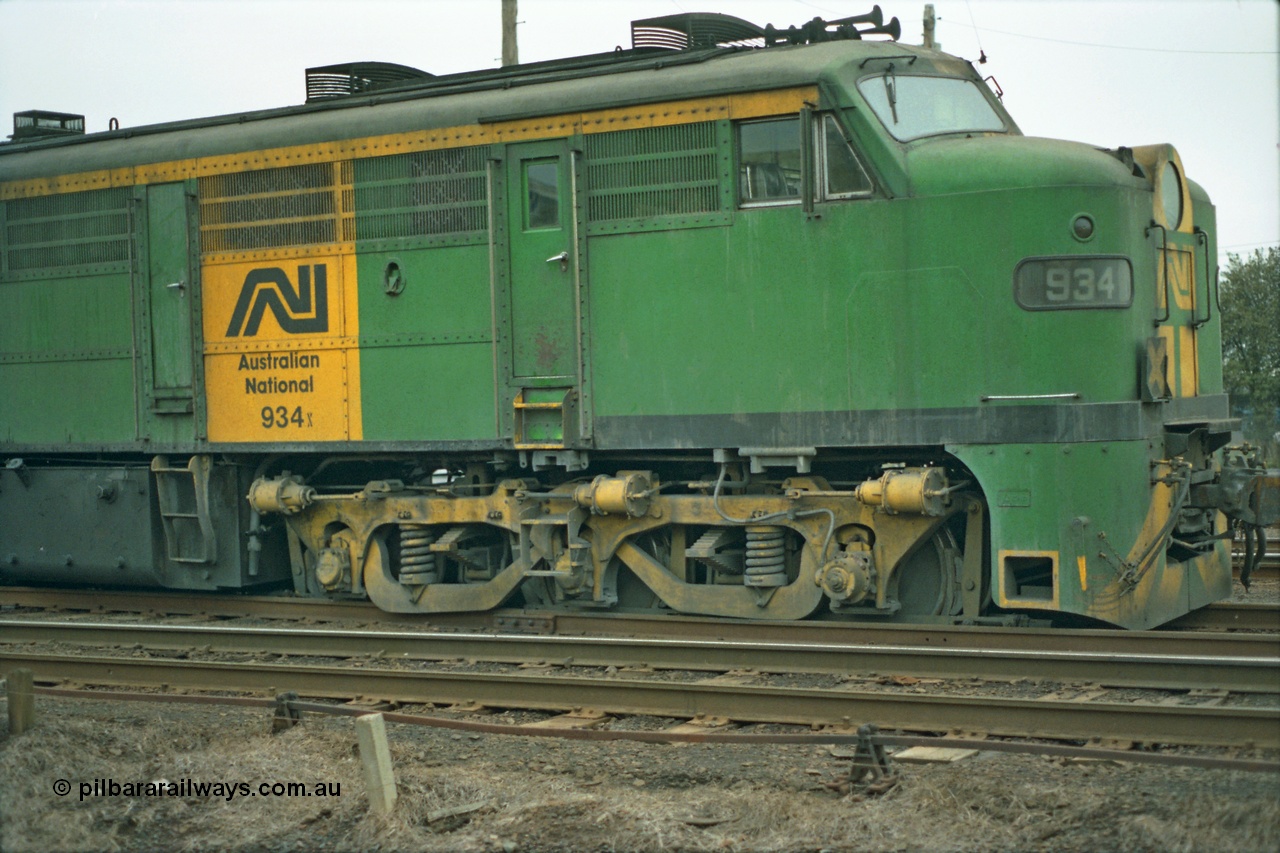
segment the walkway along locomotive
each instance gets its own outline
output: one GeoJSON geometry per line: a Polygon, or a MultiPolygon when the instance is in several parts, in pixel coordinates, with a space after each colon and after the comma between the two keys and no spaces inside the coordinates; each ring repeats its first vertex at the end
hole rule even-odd
{"type": "Polygon", "coordinates": [[[0,158],[0,580],[227,590],[286,585],[307,596],[364,597],[394,612],[478,611],[500,606],[642,608],[753,619],[832,617],[980,622],[1070,613],[1136,629],[1158,624],[1230,593],[1228,524],[1269,524],[1280,514],[1280,479],[1235,448],[1221,376],[1214,209],[1169,144],[1109,150],[1025,136],[965,60],[905,44],[873,14],[778,31],[720,15],[681,15],[635,22],[631,50],[443,77],[378,62],[310,69],[304,106],[84,135],[74,115],[26,112],[0,158]]]}

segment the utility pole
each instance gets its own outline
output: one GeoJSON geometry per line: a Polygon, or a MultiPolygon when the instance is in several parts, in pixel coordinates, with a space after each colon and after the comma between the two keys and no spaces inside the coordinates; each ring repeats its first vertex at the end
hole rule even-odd
{"type": "Polygon", "coordinates": [[[927,4],[924,6],[923,27],[923,47],[927,49],[936,50],[941,50],[940,44],[935,41],[935,30],[936,22],[934,4],[927,4]]]}
{"type": "Polygon", "coordinates": [[[504,67],[518,65],[517,28],[517,0],[502,0],[501,12],[502,16],[502,63],[504,67]]]}

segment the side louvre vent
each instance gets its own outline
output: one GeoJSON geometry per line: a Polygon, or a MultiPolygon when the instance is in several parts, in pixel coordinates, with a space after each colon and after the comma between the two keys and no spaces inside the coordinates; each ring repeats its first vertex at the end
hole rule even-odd
{"type": "MultiPolygon", "coordinates": [[[[485,147],[420,152],[362,159],[355,162],[355,196],[357,208],[356,235],[359,241],[473,236],[487,233],[488,225],[485,147]]],[[[424,242],[443,242],[437,239],[424,242]]]]}
{"type": "Polygon", "coordinates": [[[212,176],[199,179],[199,186],[202,252],[209,253],[239,251],[346,242],[354,239],[353,193],[351,183],[351,161],[311,164],[212,176]]]}
{"type": "Polygon", "coordinates": [[[4,270],[6,274],[28,277],[69,273],[69,268],[121,263],[129,261],[130,245],[129,188],[115,188],[10,200],[3,203],[4,270]]]}
{"type": "Polygon", "coordinates": [[[588,222],[595,223],[622,220],[714,213],[723,209],[717,125],[714,121],[694,124],[640,129],[588,135],[585,139],[584,159],[587,171],[588,222]]]}

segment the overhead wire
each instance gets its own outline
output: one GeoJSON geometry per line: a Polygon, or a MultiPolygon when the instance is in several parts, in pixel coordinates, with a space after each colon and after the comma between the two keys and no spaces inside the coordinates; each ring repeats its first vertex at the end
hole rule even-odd
{"type": "Polygon", "coordinates": [[[979,29],[976,25],[976,23],[969,0],[965,0],[965,4],[970,18],[971,26],[974,31],[975,37],[979,48],[980,62],[986,62],[986,57],[979,33],[979,29]]]}
{"type": "Polygon", "coordinates": [[[1247,248],[1276,246],[1280,245],[1280,241],[1273,240],[1267,241],[1248,243],[1226,245],[1218,246],[1219,250],[1225,250],[1247,248]]]}
{"type": "Polygon", "coordinates": [[[1164,48],[1106,44],[1091,42],[1061,39],[1002,30],[984,27],[979,29],[974,23],[975,37],[978,30],[990,33],[994,33],[1028,39],[1069,45],[1144,52],[1180,54],[1217,55],[1234,56],[1259,55],[1273,56],[1280,55],[1280,51],[1216,50],[1203,50],[1164,48]]]}

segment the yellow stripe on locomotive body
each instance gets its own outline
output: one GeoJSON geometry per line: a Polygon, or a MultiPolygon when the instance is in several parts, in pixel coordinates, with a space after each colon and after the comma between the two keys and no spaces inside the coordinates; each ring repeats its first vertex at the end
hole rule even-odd
{"type": "Polygon", "coordinates": [[[456,148],[464,146],[562,138],[576,134],[590,134],[642,128],[671,126],[711,120],[738,120],[796,113],[807,103],[817,103],[818,89],[815,85],[614,108],[481,123],[244,152],[0,183],[0,200],[115,187],[159,183],[309,163],[338,162],[358,158],[456,148]]]}
{"type": "Polygon", "coordinates": [[[1168,375],[1170,393],[1175,397],[1195,397],[1201,393],[1198,335],[1199,317],[1209,299],[1209,281],[1197,272],[1197,235],[1205,233],[1195,225],[1195,207],[1180,156],[1171,144],[1134,147],[1132,158],[1150,174],[1153,185],[1153,204],[1150,230],[1160,233],[1155,270],[1156,306],[1164,314],[1155,333],[1165,340],[1170,360],[1168,375]],[[1201,287],[1205,288],[1203,296],[1198,292],[1201,287]]]}
{"type": "MultiPolygon", "coordinates": [[[[359,441],[363,436],[360,378],[358,294],[354,241],[296,249],[234,254],[205,252],[201,268],[201,283],[208,440],[213,443],[254,443],[359,441]]],[[[737,120],[791,114],[819,98],[816,85],[474,124],[139,165],[0,184],[0,200],[106,188],[209,178],[283,166],[329,163],[348,168],[352,159],[641,128],[670,126],[710,120],[737,120]]]]}
{"type": "Polygon", "coordinates": [[[353,441],[362,439],[359,369],[357,286],[354,246],[347,244],[334,251],[328,246],[314,253],[286,253],[287,257],[264,256],[251,260],[215,259],[202,265],[204,352],[209,441],[233,443],[294,441],[301,442],[353,441]]]}

